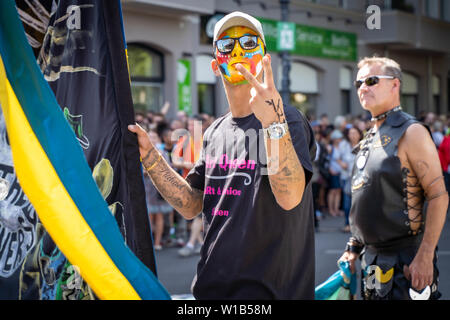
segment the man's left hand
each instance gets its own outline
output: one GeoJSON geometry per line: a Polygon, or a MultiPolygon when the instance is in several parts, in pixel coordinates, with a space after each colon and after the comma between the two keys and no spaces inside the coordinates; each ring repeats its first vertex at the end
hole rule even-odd
{"type": "Polygon", "coordinates": [[[268,53],[263,59],[264,80],[262,84],[245,68],[241,65],[237,65],[236,69],[242,74],[252,87],[250,91],[251,94],[250,105],[254,114],[259,120],[264,128],[269,127],[272,123],[277,122],[281,123],[285,122],[283,102],[280,95],[275,86],[273,78],[273,74],[271,66],[271,59],[268,53]]]}
{"type": "Polygon", "coordinates": [[[433,263],[433,257],[426,256],[422,254],[418,253],[412,262],[409,266],[404,265],[404,273],[406,278],[411,281],[412,288],[419,291],[423,289],[430,284],[431,287],[433,280],[433,270],[434,272],[433,263]]]}

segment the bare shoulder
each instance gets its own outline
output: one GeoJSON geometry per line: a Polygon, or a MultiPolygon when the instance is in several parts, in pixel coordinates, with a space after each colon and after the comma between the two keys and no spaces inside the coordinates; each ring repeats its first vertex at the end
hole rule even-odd
{"type": "Polygon", "coordinates": [[[404,137],[406,139],[410,142],[418,141],[415,139],[420,139],[420,140],[424,139],[426,140],[431,139],[430,133],[429,132],[424,125],[423,125],[419,123],[415,123],[411,125],[410,125],[406,131],[404,137]]]}
{"type": "Polygon", "coordinates": [[[429,132],[424,125],[419,123],[415,123],[410,125],[401,139],[400,139],[398,147],[398,154],[404,166],[408,163],[415,162],[426,159],[437,157],[437,151],[434,144],[429,132]]]}
{"type": "Polygon", "coordinates": [[[403,164],[405,161],[412,167],[416,174],[420,175],[421,168],[425,166],[427,168],[435,167],[440,168],[437,150],[429,132],[425,126],[418,123],[416,123],[409,126],[399,143],[399,147],[398,152],[403,164]]]}
{"type": "Polygon", "coordinates": [[[424,125],[418,123],[414,123],[408,127],[399,144],[399,148],[404,147],[406,152],[408,153],[416,151],[420,152],[426,149],[434,150],[435,148],[433,141],[429,132],[424,125]]]}

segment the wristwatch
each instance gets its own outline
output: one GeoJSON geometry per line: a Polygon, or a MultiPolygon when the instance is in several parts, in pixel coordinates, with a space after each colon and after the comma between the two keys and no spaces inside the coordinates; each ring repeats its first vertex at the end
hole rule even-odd
{"type": "Polygon", "coordinates": [[[264,134],[270,139],[277,140],[282,138],[288,131],[288,127],[287,122],[282,123],[278,123],[274,122],[268,128],[262,129],[264,130],[264,134]]]}

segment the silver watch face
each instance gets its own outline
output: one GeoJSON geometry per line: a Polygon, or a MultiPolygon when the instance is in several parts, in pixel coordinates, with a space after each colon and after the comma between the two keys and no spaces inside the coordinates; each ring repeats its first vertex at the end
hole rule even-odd
{"type": "Polygon", "coordinates": [[[279,124],[274,124],[270,126],[268,131],[271,139],[278,139],[282,137],[283,137],[286,132],[286,131],[283,125],[278,123],[279,124]]]}

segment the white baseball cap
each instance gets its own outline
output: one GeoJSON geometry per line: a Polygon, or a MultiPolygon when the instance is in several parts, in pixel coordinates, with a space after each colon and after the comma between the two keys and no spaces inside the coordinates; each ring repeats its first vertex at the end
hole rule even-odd
{"type": "Polygon", "coordinates": [[[216,23],[214,30],[213,44],[223,32],[228,29],[235,26],[244,26],[249,28],[255,31],[260,36],[265,46],[265,40],[263,31],[261,23],[253,17],[243,12],[235,11],[225,16],[216,23]]]}

